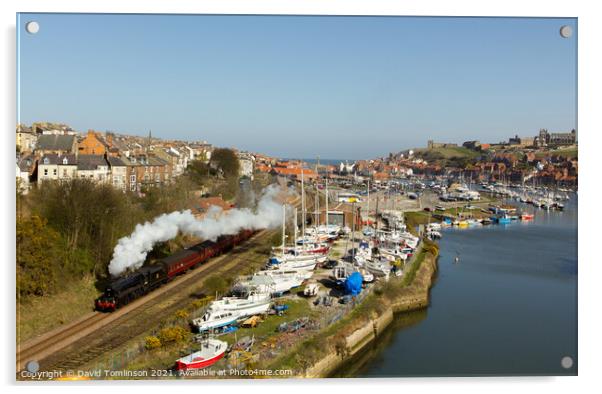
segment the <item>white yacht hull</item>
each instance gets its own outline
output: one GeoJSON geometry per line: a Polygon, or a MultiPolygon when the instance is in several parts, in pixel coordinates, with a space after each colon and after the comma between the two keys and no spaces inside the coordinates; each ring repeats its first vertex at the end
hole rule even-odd
{"type": "Polygon", "coordinates": [[[310,279],[313,274],[311,270],[297,269],[290,269],[282,268],[280,269],[275,269],[259,271],[254,275],[265,275],[270,276],[276,278],[282,277],[288,275],[296,275],[304,278],[305,279],[310,279]]]}
{"type": "Polygon", "coordinates": [[[276,295],[284,293],[294,288],[302,285],[307,278],[306,273],[301,273],[297,274],[283,274],[271,276],[267,274],[256,274],[255,277],[261,277],[270,276],[270,282],[268,283],[260,284],[254,283],[253,279],[238,283],[235,287],[238,291],[247,291],[250,289],[254,289],[263,293],[266,292],[273,295],[276,294],[276,295]]]}
{"type": "Polygon", "coordinates": [[[374,275],[380,277],[384,276],[388,276],[390,274],[391,268],[389,264],[385,264],[380,262],[367,261],[364,266],[364,268],[374,275]]]}
{"type": "Polygon", "coordinates": [[[270,293],[263,293],[260,297],[252,296],[248,298],[226,297],[218,301],[214,301],[211,305],[210,308],[218,310],[230,311],[238,314],[242,317],[265,313],[269,309],[271,301],[270,293]]]}

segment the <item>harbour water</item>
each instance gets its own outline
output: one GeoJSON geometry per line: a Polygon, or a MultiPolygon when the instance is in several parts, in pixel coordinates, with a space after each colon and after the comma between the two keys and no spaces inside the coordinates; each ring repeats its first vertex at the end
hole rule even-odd
{"type": "Polygon", "coordinates": [[[577,370],[577,199],[575,195],[562,212],[546,211],[520,203],[522,210],[535,213],[534,221],[460,229],[445,230],[440,245],[439,270],[435,285],[431,291],[431,306],[426,310],[398,316],[390,328],[371,348],[337,373],[339,377],[457,376],[508,375],[575,375],[577,370]],[[568,355],[573,361],[571,368],[562,367],[561,360],[568,355]],[[460,261],[453,262],[457,255],[460,261]]]}

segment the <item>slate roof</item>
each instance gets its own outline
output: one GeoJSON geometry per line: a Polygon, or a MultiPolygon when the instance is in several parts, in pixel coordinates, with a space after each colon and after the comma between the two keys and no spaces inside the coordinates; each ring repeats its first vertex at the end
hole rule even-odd
{"type": "Polygon", "coordinates": [[[135,166],[162,166],[169,165],[170,163],[153,155],[140,155],[138,156],[130,157],[126,165],[135,166]],[[134,163],[133,158],[135,161],[134,163]]]}
{"type": "Polygon", "coordinates": [[[108,164],[107,160],[105,159],[103,155],[79,155],[77,162],[77,170],[96,170],[98,166],[107,166],[108,164]]]}
{"type": "Polygon", "coordinates": [[[37,149],[42,150],[60,150],[69,151],[73,148],[75,141],[75,135],[39,135],[37,142],[37,149]]]}
{"type": "Polygon", "coordinates": [[[157,166],[161,166],[168,165],[171,164],[167,161],[162,159],[155,156],[149,156],[147,161],[148,165],[157,166]]]}
{"type": "Polygon", "coordinates": [[[39,164],[43,165],[76,165],[77,160],[75,154],[67,154],[63,155],[53,154],[47,154],[40,159],[39,164]],[[65,164],[64,161],[65,157],[67,159],[67,163],[65,164]]]}
{"type": "Polygon", "coordinates": [[[110,156],[109,157],[108,155],[107,160],[110,166],[125,166],[127,165],[125,161],[120,159],[121,158],[110,156]]]}
{"type": "Polygon", "coordinates": [[[17,164],[21,172],[27,172],[31,173],[33,169],[35,163],[35,159],[32,155],[28,155],[17,160],[17,164]]]}

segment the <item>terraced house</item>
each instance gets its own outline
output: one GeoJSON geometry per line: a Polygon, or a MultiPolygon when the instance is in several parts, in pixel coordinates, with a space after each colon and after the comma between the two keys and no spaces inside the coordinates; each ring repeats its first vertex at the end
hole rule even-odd
{"type": "Polygon", "coordinates": [[[37,175],[37,181],[40,183],[47,181],[68,180],[76,177],[78,168],[77,162],[77,158],[75,154],[51,154],[53,153],[42,156],[38,162],[37,175]]]}
{"type": "Polygon", "coordinates": [[[77,160],[77,174],[78,178],[91,180],[97,183],[109,183],[111,173],[109,168],[109,164],[103,155],[78,155],[77,160]]]}
{"type": "Polygon", "coordinates": [[[103,155],[109,150],[109,146],[105,140],[92,130],[89,130],[87,134],[78,144],[78,153],[86,155],[103,155]]]}
{"type": "Polygon", "coordinates": [[[24,194],[27,194],[29,189],[30,189],[32,176],[36,168],[36,162],[35,158],[30,154],[28,155],[24,155],[17,159],[16,166],[16,173],[17,185],[18,191],[24,194]]]}
{"type": "Polygon", "coordinates": [[[111,184],[117,189],[121,190],[125,192],[127,189],[128,182],[127,175],[127,163],[120,158],[106,155],[106,159],[109,165],[110,170],[111,184]]]}
{"type": "Polygon", "coordinates": [[[16,131],[16,146],[20,152],[32,152],[35,148],[37,141],[37,136],[30,127],[22,125],[18,125],[16,131]]]}
{"type": "Polygon", "coordinates": [[[145,188],[162,186],[162,184],[170,182],[172,178],[172,169],[170,163],[159,158],[153,155],[141,154],[129,157],[126,162],[128,187],[129,191],[136,192],[143,192],[145,188]]]}
{"type": "Polygon", "coordinates": [[[179,149],[172,147],[162,148],[161,147],[153,149],[152,154],[161,159],[169,163],[171,167],[172,171],[172,176],[178,176],[184,173],[185,170],[188,165],[188,156],[184,150],[180,151],[179,149]]]}

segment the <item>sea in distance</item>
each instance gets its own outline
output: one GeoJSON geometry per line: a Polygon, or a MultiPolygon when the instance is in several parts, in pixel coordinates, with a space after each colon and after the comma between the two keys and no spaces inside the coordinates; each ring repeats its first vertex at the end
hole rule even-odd
{"type": "Polygon", "coordinates": [[[426,310],[398,315],[388,330],[366,351],[339,370],[335,376],[346,377],[460,376],[521,375],[577,375],[577,197],[573,193],[571,200],[566,202],[564,212],[547,211],[528,205],[515,202],[523,211],[535,213],[535,220],[528,222],[514,222],[508,225],[494,225],[462,229],[455,228],[443,230],[440,245],[439,270],[431,294],[431,305],[426,310]],[[572,363],[569,368],[562,367],[561,359],[570,356],[572,363]]]}
{"type": "Polygon", "coordinates": [[[356,159],[321,159],[323,158],[317,159],[318,158],[310,159],[287,158],[282,159],[285,160],[297,160],[302,161],[306,163],[311,166],[317,164],[319,160],[320,165],[332,165],[337,166],[341,164],[339,163],[343,163],[347,162],[351,164],[355,163],[356,159]]]}

